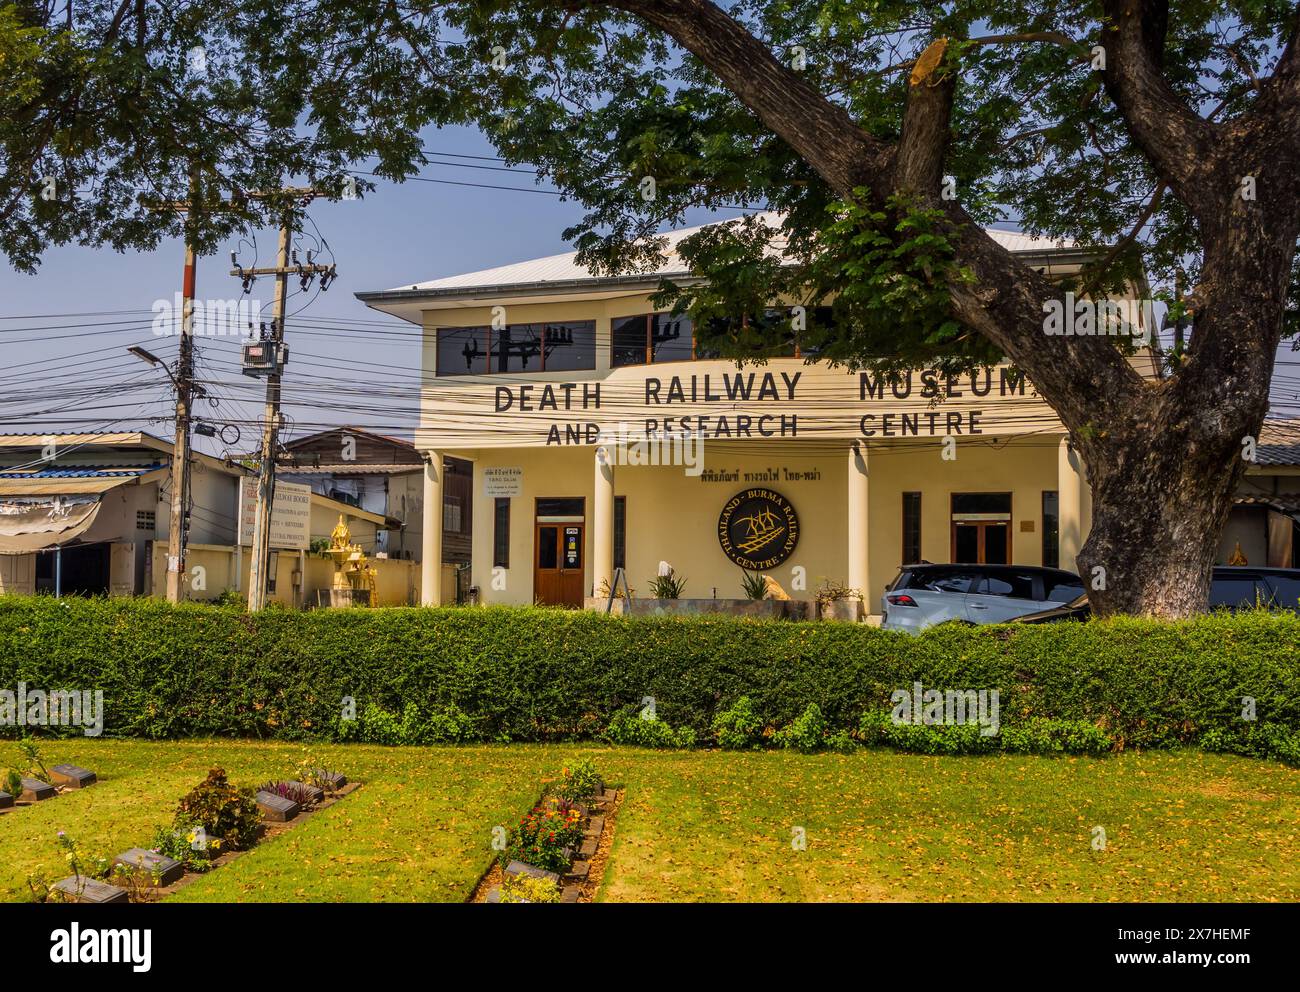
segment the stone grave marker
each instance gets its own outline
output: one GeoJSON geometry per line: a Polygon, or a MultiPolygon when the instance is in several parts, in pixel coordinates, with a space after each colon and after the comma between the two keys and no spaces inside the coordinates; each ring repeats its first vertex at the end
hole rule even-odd
{"type": "Polygon", "coordinates": [[[56,785],[62,785],[74,789],[80,789],[96,783],[97,779],[95,773],[81,767],[69,764],[56,765],[50,770],[52,779],[56,785]]]}
{"type": "Polygon", "coordinates": [[[300,811],[299,805],[292,801],[265,791],[259,791],[256,795],[256,801],[261,810],[264,819],[273,822],[285,822],[296,816],[300,811]]]}
{"type": "Polygon", "coordinates": [[[336,791],[340,790],[349,783],[343,774],[336,772],[329,772],[323,769],[314,769],[312,774],[318,779],[327,782],[331,790],[336,791]]]}
{"type": "Polygon", "coordinates": [[[13,807],[14,803],[14,798],[8,793],[0,790],[0,809],[8,809],[13,807]]]}
{"type": "Polygon", "coordinates": [[[311,798],[312,802],[318,804],[324,800],[324,790],[316,786],[307,783],[299,782],[293,783],[284,783],[295,785],[305,792],[311,798]]]}
{"type": "Polygon", "coordinates": [[[128,870],[139,876],[141,881],[146,885],[168,886],[181,878],[184,872],[183,865],[173,859],[149,850],[138,848],[133,848],[114,858],[113,865],[125,865],[128,870]]]}
{"type": "Polygon", "coordinates": [[[19,798],[27,802],[36,802],[56,798],[57,792],[54,786],[36,779],[28,778],[22,778],[23,790],[19,798]]]}
{"type": "Polygon", "coordinates": [[[518,861],[511,861],[504,871],[506,875],[526,875],[538,878],[545,878],[557,883],[560,879],[558,874],[518,861]]]}
{"type": "Polygon", "coordinates": [[[65,894],[77,903],[126,903],[130,901],[126,889],[84,877],[71,876],[56,883],[52,888],[65,894]]]}

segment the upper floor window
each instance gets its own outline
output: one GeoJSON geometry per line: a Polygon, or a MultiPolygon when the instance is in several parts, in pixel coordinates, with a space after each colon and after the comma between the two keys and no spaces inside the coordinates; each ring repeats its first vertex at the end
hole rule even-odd
{"type": "Polygon", "coordinates": [[[694,357],[693,327],[689,316],[664,313],[652,313],[614,319],[611,324],[611,368],[662,362],[689,360],[694,357]]]}
{"type": "Polygon", "coordinates": [[[437,330],[436,372],[438,376],[535,371],[566,371],[595,369],[595,321],[568,321],[530,324],[512,324],[498,330],[487,327],[441,328],[437,330]]]}

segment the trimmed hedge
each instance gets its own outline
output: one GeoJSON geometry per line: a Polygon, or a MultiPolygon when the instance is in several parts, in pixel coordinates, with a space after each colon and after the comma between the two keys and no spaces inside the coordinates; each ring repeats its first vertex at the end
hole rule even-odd
{"type": "MultiPolygon", "coordinates": [[[[745,695],[767,726],[786,727],[815,702],[830,730],[857,730],[864,712],[890,709],[890,692],[919,681],[927,688],[1000,689],[1002,725],[1013,727],[1039,717],[1092,723],[1119,748],[1168,746],[1205,740],[1216,750],[1273,754],[1300,746],[1300,617],[1290,613],[1217,614],[1177,623],[1122,618],[1085,624],[937,629],[917,638],[858,625],[751,620],[723,617],[614,617],[585,612],[519,608],[266,611],[257,615],[206,605],[172,605],[152,600],[0,597],[0,687],[104,689],[106,734],[152,738],[219,736],[293,739],[336,736],[343,696],[353,697],[359,717],[375,706],[426,729],[427,739],[544,740],[599,737],[619,713],[652,695],[659,719],[711,743],[713,719],[745,695]],[[1243,695],[1256,699],[1258,726],[1241,719],[1243,695]]],[[[387,732],[375,709],[370,711],[378,738],[387,732]]]]}

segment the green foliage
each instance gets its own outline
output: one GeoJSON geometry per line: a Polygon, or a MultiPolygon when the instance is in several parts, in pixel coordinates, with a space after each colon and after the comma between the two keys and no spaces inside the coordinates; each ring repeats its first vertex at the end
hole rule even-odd
{"type": "Polygon", "coordinates": [[[858,726],[858,739],[869,745],[886,745],[901,751],[932,755],[980,754],[1002,751],[1010,753],[1050,755],[1063,753],[1101,755],[1113,749],[1114,742],[1102,729],[1085,720],[1069,720],[1035,717],[1020,724],[1001,725],[996,734],[983,735],[979,724],[931,725],[894,722],[889,711],[873,710],[864,714],[858,726]]]}
{"type": "Polygon", "coordinates": [[[764,574],[757,572],[752,573],[742,568],[742,588],[746,598],[753,601],[758,601],[764,599],[766,592],[766,586],[764,574]]]}
{"type": "Polygon", "coordinates": [[[817,703],[810,703],[800,715],[788,725],[776,731],[772,739],[774,745],[783,749],[812,753],[824,750],[851,751],[855,743],[845,730],[832,730],[817,703]]]}
{"type": "Polygon", "coordinates": [[[465,742],[474,738],[473,720],[453,704],[425,712],[412,701],[404,706],[400,717],[373,702],[366,705],[356,720],[338,720],[337,735],[339,740],[395,746],[422,745],[465,742]]]}
{"type": "Polygon", "coordinates": [[[653,717],[643,716],[634,706],[617,712],[604,732],[604,737],[611,743],[644,747],[673,749],[694,747],[696,739],[696,730],[686,726],[674,728],[665,722],[653,717]]]}
{"type": "Polygon", "coordinates": [[[561,896],[560,887],[555,881],[549,878],[518,874],[503,877],[500,888],[500,903],[559,903],[561,896]]]}
{"type": "Polygon", "coordinates": [[[1199,746],[1208,751],[1235,754],[1276,760],[1300,766],[1300,730],[1272,722],[1251,722],[1241,721],[1238,725],[1230,727],[1215,727],[1206,731],[1198,741],[1199,746]]]}
{"type": "Polygon", "coordinates": [[[723,617],[614,617],[592,612],[502,608],[241,613],[195,604],[172,605],[151,600],[0,597],[0,685],[93,686],[105,692],[106,736],[151,738],[212,737],[300,740],[335,736],[342,697],[360,698],[391,714],[415,706],[410,725],[455,710],[472,721],[471,739],[533,741],[596,739],[619,717],[614,735],[665,732],[635,714],[640,699],[653,695],[660,721],[711,740],[714,717],[745,695],[766,725],[785,726],[815,702],[831,728],[851,731],[866,711],[889,709],[891,692],[912,685],[998,689],[1003,730],[1040,718],[1087,722],[1106,733],[1117,750],[1196,744],[1209,730],[1241,728],[1241,696],[1254,697],[1260,721],[1300,731],[1300,616],[1290,613],[1209,614],[1183,623],[1127,618],[1082,623],[934,629],[917,638],[869,627],[723,617]]]}
{"type": "Polygon", "coordinates": [[[763,722],[754,710],[752,700],[747,696],[741,696],[729,709],[719,712],[714,718],[711,725],[712,735],[721,748],[730,750],[759,749],[763,744],[763,722]]]}
{"type": "Polygon", "coordinates": [[[202,826],[196,819],[178,815],[170,827],[161,825],[156,828],[151,849],[182,864],[186,870],[199,873],[208,871],[212,866],[212,859],[220,854],[223,844],[219,838],[205,838],[202,826]]]}
{"type": "Polygon", "coordinates": [[[8,769],[5,774],[4,783],[0,788],[0,790],[8,793],[16,799],[23,792],[22,779],[22,775],[17,769],[8,769]]]}
{"type": "Polygon", "coordinates": [[[594,797],[603,787],[603,782],[592,759],[583,758],[563,768],[552,790],[555,797],[572,802],[581,802],[594,797]]]}
{"type": "Polygon", "coordinates": [[[44,763],[39,746],[35,739],[29,736],[23,736],[18,743],[18,747],[28,766],[27,776],[49,784],[51,780],[50,774],[44,763]]]}
{"type": "Polygon", "coordinates": [[[572,858],[572,850],[581,842],[583,834],[582,813],[566,800],[553,799],[543,801],[522,818],[507,847],[498,858],[504,865],[514,860],[557,873],[566,870],[572,858]]]}
{"type": "Polygon", "coordinates": [[[670,569],[667,574],[655,576],[650,582],[650,586],[652,598],[661,599],[676,599],[680,598],[686,584],[686,578],[677,576],[674,570],[670,569]]]}
{"type": "Polygon", "coordinates": [[[196,824],[204,829],[209,838],[216,838],[229,848],[236,850],[246,849],[255,842],[260,822],[260,812],[251,789],[239,789],[230,784],[223,769],[215,767],[209,771],[207,778],[181,800],[177,808],[173,829],[192,829],[196,824]]]}

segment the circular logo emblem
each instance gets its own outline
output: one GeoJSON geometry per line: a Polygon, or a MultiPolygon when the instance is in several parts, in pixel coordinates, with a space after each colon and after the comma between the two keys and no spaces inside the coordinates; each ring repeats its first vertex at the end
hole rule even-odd
{"type": "Polygon", "coordinates": [[[750,571],[763,571],[776,567],[789,558],[798,542],[799,522],[793,507],[785,497],[769,489],[752,488],[741,491],[727,501],[719,517],[718,536],[723,553],[735,564],[750,571]]]}

